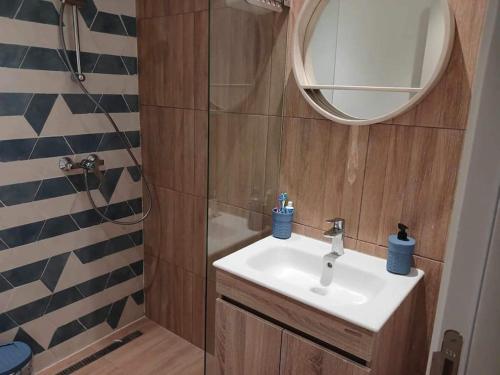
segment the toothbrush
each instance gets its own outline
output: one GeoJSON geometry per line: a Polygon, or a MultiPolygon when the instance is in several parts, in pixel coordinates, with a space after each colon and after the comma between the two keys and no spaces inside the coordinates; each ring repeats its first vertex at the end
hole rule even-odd
{"type": "Polygon", "coordinates": [[[288,198],[288,196],[286,192],[282,192],[284,193],[280,193],[278,199],[278,207],[279,213],[284,213],[286,205],[286,202],[288,198]]]}

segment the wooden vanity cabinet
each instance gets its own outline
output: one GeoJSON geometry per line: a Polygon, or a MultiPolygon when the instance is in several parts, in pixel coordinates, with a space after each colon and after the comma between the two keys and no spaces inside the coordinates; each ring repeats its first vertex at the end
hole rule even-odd
{"type": "Polygon", "coordinates": [[[425,355],[425,353],[414,353],[422,349],[411,346],[413,315],[417,293],[412,291],[379,332],[372,332],[322,312],[267,289],[222,271],[217,271],[217,291],[221,296],[216,303],[215,360],[218,375],[412,375],[417,374],[406,365],[411,351],[413,355],[425,355]]]}
{"type": "Polygon", "coordinates": [[[325,348],[222,300],[218,299],[216,303],[217,315],[216,325],[215,354],[217,362],[217,374],[229,375],[370,375],[370,369],[359,365],[325,348]]]}
{"type": "Polygon", "coordinates": [[[255,374],[268,375],[279,375],[279,369],[281,352],[282,328],[219,299],[216,303],[216,344],[215,349],[218,374],[251,375],[255,374]]]}
{"type": "Polygon", "coordinates": [[[355,363],[345,358],[340,355],[310,341],[302,337],[285,330],[282,337],[280,375],[366,375],[371,374],[371,370],[368,368],[355,363]]]}
{"type": "Polygon", "coordinates": [[[220,299],[216,303],[216,347],[217,373],[228,375],[370,375],[370,369],[359,365],[325,348],[250,313],[227,302],[220,299]]]}

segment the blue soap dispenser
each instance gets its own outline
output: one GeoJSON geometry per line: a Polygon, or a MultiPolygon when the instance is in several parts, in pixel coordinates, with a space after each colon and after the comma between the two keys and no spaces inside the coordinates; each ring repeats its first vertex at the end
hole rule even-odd
{"type": "Polygon", "coordinates": [[[388,239],[388,247],[387,270],[392,273],[402,275],[410,274],[412,262],[412,255],[413,255],[416,242],[414,238],[409,237],[407,233],[408,227],[400,222],[398,226],[399,231],[397,235],[390,235],[388,239]]]}

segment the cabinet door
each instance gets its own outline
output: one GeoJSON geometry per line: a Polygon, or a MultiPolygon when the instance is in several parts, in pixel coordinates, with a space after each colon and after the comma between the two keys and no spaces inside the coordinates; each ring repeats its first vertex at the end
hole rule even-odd
{"type": "Polygon", "coordinates": [[[282,353],[281,366],[281,375],[365,375],[370,374],[371,370],[347,359],[342,356],[292,333],[285,331],[283,333],[282,353]]]}
{"type": "Polygon", "coordinates": [[[224,375],[279,375],[282,329],[258,317],[219,299],[216,303],[216,346],[215,350],[217,374],[224,375]]]}

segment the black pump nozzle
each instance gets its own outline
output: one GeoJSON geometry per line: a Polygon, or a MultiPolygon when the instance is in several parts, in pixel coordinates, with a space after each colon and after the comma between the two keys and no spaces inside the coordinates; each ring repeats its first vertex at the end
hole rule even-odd
{"type": "Polygon", "coordinates": [[[399,223],[398,226],[399,231],[397,237],[400,240],[405,241],[409,241],[407,232],[406,232],[408,228],[407,226],[401,223],[399,223]]]}

